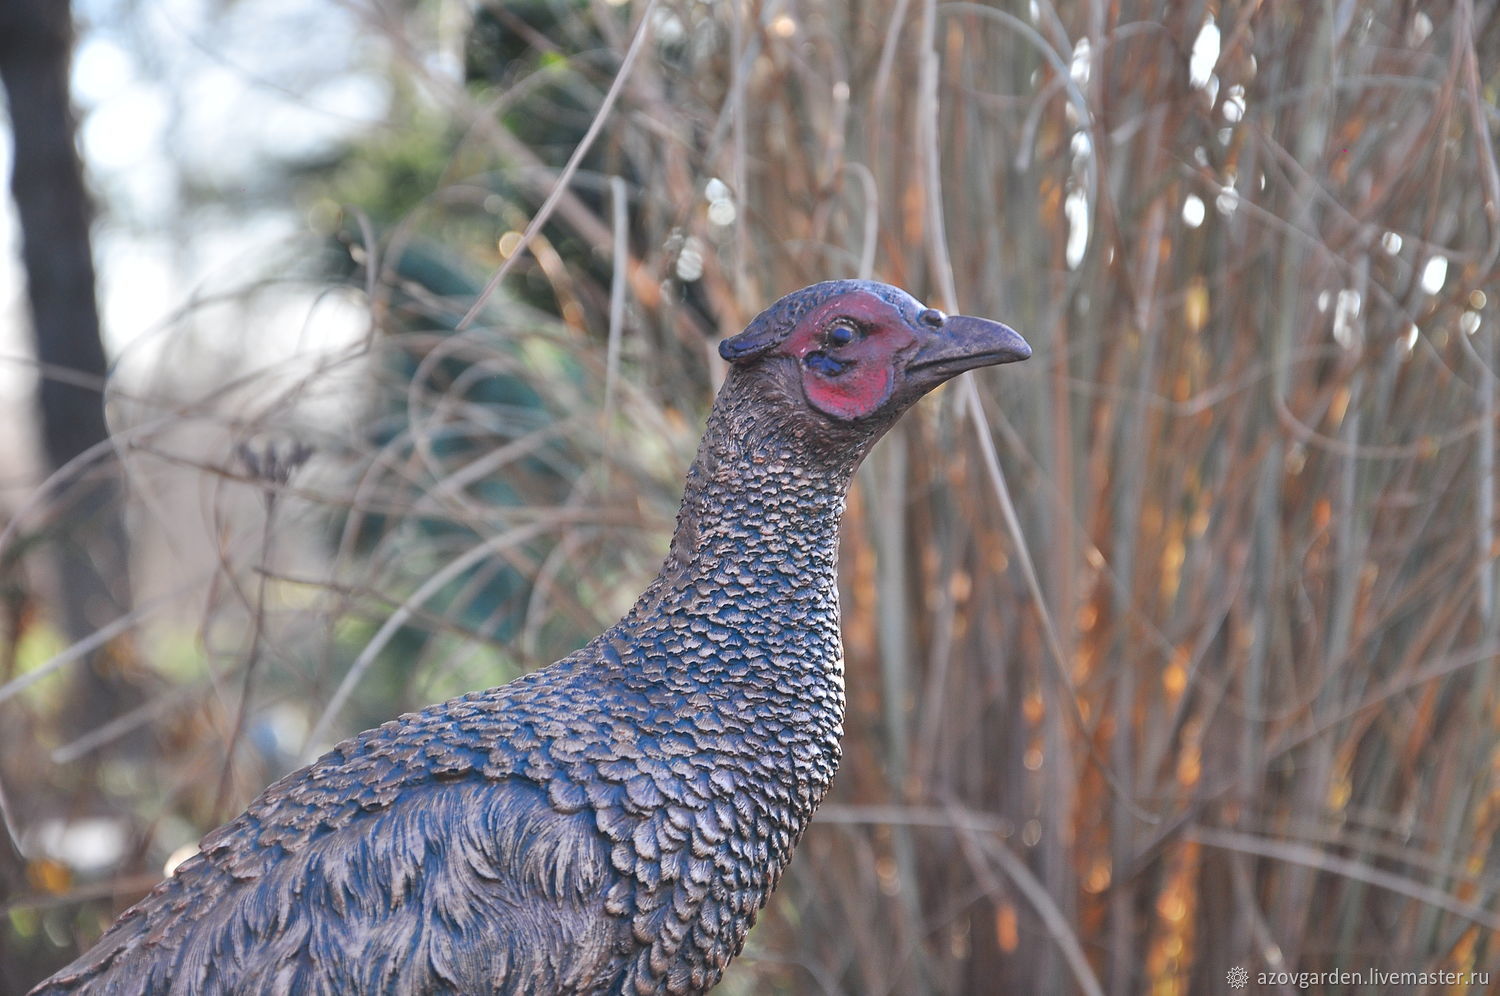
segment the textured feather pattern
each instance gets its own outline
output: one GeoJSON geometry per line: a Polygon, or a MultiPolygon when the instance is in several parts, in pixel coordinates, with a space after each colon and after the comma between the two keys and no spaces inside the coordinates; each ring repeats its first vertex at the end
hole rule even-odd
{"type": "Polygon", "coordinates": [[[239,817],[203,838],[200,853],[120,918],[92,950],[38,988],[36,993],[698,993],[712,986],[740,948],[837,768],[844,705],[836,582],[837,529],[853,466],[890,419],[845,428],[830,442],[809,419],[789,418],[785,384],[752,368],[735,371],[722,391],[689,478],[672,550],[660,575],[625,618],[580,652],[505,686],[463,696],[362,733],[271,786],[239,817]]]}
{"type": "Polygon", "coordinates": [[[838,529],[851,474],[875,440],[921,395],[964,368],[1025,359],[1031,347],[1004,325],[926,309],[897,288],[855,281],[817,284],[779,300],[720,350],[733,363],[688,478],[671,549],[659,575],[623,620],[571,657],[502,687],[463,696],[363,733],[269,787],[241,816],[203,838],[198,855],[112,925],[95,947],[34,991],[121,994],[700,993],[714,985],[740,949],[837,769],[844,702],[836,581],[838,529]]]}

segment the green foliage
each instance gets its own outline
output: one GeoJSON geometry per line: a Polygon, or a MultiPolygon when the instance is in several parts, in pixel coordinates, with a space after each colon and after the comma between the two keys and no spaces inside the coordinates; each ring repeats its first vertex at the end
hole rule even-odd
{"type": "Polygon", "coordinates": [[[355,207],[382,225],[392,225],[423,208],[447,176],[459,136],[451,119],[428,110],[412,108],[402,116],[402,127],[375,131],[338,157],[331,165],[304,178],[304,188],[337,204],[355,207]]]}

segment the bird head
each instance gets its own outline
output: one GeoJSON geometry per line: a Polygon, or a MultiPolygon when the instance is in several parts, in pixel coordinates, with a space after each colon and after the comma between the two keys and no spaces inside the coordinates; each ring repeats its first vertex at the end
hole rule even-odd
{"type": "Polygon", "coordinates": [[[876,436],[920,397],[964,370],[1027,359],[1032,349],[1015,331],[995,321],[945,313],[925,306],[901,289],[871,281],[843,280],[815,284],[781,298],[754,319],[743,332],[719,344],[720,355],[744,372],[754,371],[773,380],[787,402],[836,427],[873,429],[876,436]]]}

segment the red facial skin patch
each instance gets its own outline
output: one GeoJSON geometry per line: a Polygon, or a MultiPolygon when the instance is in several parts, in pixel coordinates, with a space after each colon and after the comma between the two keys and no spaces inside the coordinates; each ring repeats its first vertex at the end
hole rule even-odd
{"type": "Polygon", "coordinates": [[[781,346],[781,353],[798,359],[806,396],[811,405],[828,416],[844,420],[860,419],[876,411],[889,399],[894,384],[898,359],[916,348],[918,339],[904,317],[894,307],[871,294],[860,291],[839,296],[818,307],[781,346]],[[841,318],[857,331],[852,341],[841,346],[828,337],[841,318]]]}

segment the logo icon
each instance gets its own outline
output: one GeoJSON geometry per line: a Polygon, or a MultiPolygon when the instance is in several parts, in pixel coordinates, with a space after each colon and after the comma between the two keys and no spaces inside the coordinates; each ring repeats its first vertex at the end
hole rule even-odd
{"type": "Polygon", "coordinates": [[[1229,986],[1233,989],[1239,990],[1244,988],[1248,985],[1250,976],[1248,970],[1241,966],[1235,966],[1230,968],[1226,974],[1226,980],[1229,986]]]}

